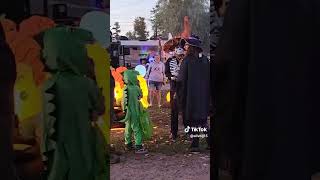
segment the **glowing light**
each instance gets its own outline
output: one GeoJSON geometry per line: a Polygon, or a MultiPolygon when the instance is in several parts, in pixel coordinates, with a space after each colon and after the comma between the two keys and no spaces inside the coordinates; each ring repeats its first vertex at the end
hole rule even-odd
{"type": "MultiPolygon", "coordinates": [[[[115,71],[112,71],[112,76],[114,77],[115,81],[114,95],[116,102],[117,105],[121,105],[121,102],[123,98],[123,92],[124,84],[122,75],[120,73],[124,72],[127,69],[123,68],[119,68],[115,71]]],[[[147,83],[143,76],[142,75],[138,75],[137,78],[139,82],[139,86],[140,86],[142,92],[142,96],[143,96],[140,101],[141,102],[143,107],[146,108],[150,107],[149,106],[148,99],[148,88],[147,83]]]]}
{"type": "Polygon", "coordinates": [[[111,131],[121,131],[125,130],[125,128],[112,128],[111,131]]]}
{"type": "Polygon", "coordinates": [[[168,102],[170,102],[170,92],[168,92],[166,96],[167,103],[168,102]]]}
{"type": "Polygon", "coordinates": [[[146,46],[142,46],[141,49],[142,52],[147,52],[148,51],[148,47],[146,46]]]}
{"type": "Polygon", "coordinates": [[[156,60],[152,57],[150,57],[149,60],[150,63],[154,62],[156,60]]]}
{"type": "Polygon", "coordinates": [[[135,67],[135,70],[139,72],[140,75],[144,77],[146,73],[146,69],[143,65],[139,65],[135,67]]]}
{"type": "Polygon", "coordinates": [[[119,82],[115,82],[114,95],[115,95],[116,105],[120,105],[121,103],[121,102],[123,95],[123,89],[122,89],[120,84],[119,82]]]}
{"type": "Polygon", "coordinates": [[[116,105],[120,106],[121,104],[121,103],[123,96],[123,92],[124,84],[123,77],[121,73],[122,73],[128,69],[125,67],[119,67],[116,69],[111,71],[112,73],[112,75],[115,80],[114,96],[116,101],[116,105]]]}
{"type": "Polygon", "coordinates": [[[122,89],[124,85],[124,84],[122,75],[118,72],[116,70],[112,70],[111,72],[113,77],[116,83],[117,81],[120,85],[122,89]]]}
{"type": "Polygon", "coordinates": [[[110,29],[106,28],[110,21],[109,15],[107,13],[99,11],[93,11],[86,13],[81,19],[79,27],[86,30],[92,32],[94,39],[98,41],[104,47],[109,47],[111,41],[110,40],[109,30],[110,29]]]}
{"type": "Polygon", "coordinates": [[[139,75],[137,78],[139,82],[140,88],[141,88],[143,97],[141,98],[140,102],[141,102],[143,107],[146,108],[150,107],[149,106],[148,99],[148,88],[147,83],[143,76],[139,75]]]}

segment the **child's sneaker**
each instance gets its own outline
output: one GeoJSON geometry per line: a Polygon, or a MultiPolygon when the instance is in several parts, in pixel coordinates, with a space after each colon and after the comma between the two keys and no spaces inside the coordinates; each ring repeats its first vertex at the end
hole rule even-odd
{"type": "Polygon", "coordinates": [[[125,151],[130,151],[134,150],[134,147],[132,143],[128,143],[130,144],[127,144],[125,149],[127,150],[125,151]]]}
{"type": "Polygon", "coordinates": [[[137,145],[135,151],[136,154],[147,154],[148,152],[145,148],[144,149],[142,145],[137,145]]]}

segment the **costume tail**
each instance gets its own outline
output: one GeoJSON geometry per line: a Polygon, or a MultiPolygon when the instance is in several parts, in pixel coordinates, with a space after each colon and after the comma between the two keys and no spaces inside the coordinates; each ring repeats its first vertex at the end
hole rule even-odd
{"type": "Polygon", "coordinates": [[[140,125],[143,132],[143,139],[146,140],[147,140],[151,139],[153,132],[153,127],[149,114],[146,110],[146,109],[142,107],[142,104],[141,106],[141,110],[142,108],[140,119],[140,125]]]}

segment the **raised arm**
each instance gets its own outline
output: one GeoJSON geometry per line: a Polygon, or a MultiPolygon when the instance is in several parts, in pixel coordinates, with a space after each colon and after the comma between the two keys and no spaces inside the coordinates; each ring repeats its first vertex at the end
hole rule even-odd
{"type": "Polygon", "coordinates": [[[151,70],[153,63],[150,63],[148,67],[147,72],[145,77],[147,78],[145,79],[148,79],[151,72],[151,70]]]}
{"type": "Polygon", "coordinates": [[[170,81],[172,76],[170,69],[170,60],[172,59],[168,59],[165,64],[165,75],[167,76],[170,81]]]}

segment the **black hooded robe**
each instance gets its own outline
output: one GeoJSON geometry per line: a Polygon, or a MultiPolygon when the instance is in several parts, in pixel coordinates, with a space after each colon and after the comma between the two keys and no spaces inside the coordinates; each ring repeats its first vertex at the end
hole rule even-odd
{"type": "Polygon", "coordinates": [[[180,101],[180,105],[182,110],[185,114],[185,121],[187,126],[197,127],[200,126],[207,126],[207,118],[209,114],[210,94],[210,67],[208,59],[204,55],[200,58],[189,55],[184,58],[182,62],[177,80],[178,84],[177,91],[180,101]]]}
{"type": "Polygon", "coordinates": [[[320,1],[314,0],[287,0],[283,1],[271,0],[250,1],[246,0],[231,1],[227,15],[225,19],[223,33],[217,49],[217,57],[214,64],[215,92],[214,96],[215,100],[216,112],[213,123],[214,131],[214,167],[222,167],[223,162],[228,159],[231,163],[231,172],[235,180],[310,180],[312,174],[320,171],[320,105],[320,87],[319,83],[320,73],[320,48],[319,43],[320,1]]]}
{"type": "Polygon", "coordinates": [[[13,134],[14,116],[14,85],[16,78],[16,68],[14,56],[10,48],[5,40],[5,35],[1,23],[0,24],[0,128],[1,126],[0,135],[0,175],[1,179],[8,180],[12,180],[16,179],[13,164],[14,157],[13,152],[13,145],[12,138],[13,134]]]}

